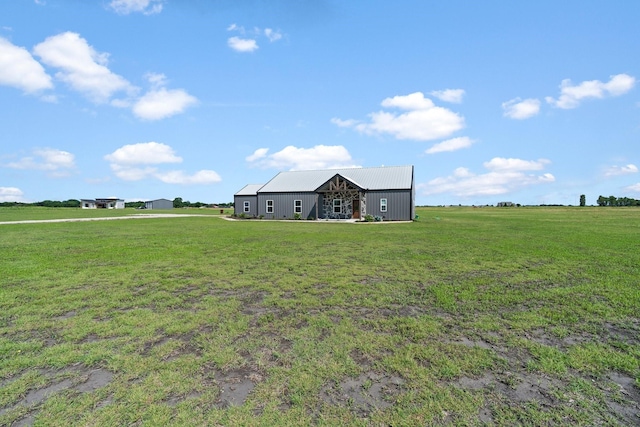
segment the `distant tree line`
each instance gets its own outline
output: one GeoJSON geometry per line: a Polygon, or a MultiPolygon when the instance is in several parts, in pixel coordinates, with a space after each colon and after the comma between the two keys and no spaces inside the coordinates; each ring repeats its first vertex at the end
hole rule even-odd
{"type": "MultiPolygon", "coordinates": [[[[29,206],[58,207],[79,208],[81,204],[80,200],[72,199],[64,201],[60,201],[46,200],[32,203],[16,202],[0,202],[0,207],[29,206]]],[[[208,203],[198,202],[193,203],[188,201],[184,201],[179,197],[173,200],[173,204],[174,208],[198,208],[212,205],[208,203]]],[[[133,202],[125,202],[125,208],[138,208],[145,205],[145,201],[135,201],[133,202]]],[[[223,208],[228,208],[233,207],[233,202],[228,203],[217,203],[216,206],[223,208]]]]}
{"type": "Polygon", "coordinates": [[[46,200],[38,202],[33,203],[15,202],[4,202],[0,203],[1,207],[26,206],[31,206],[54,207],[67,207],[76,208],[80,207],[80,201],[75,199],[70,199],[65,201],[58,201],[46,200]]]}
{"type": "Polygon", "coordinates": [[[218,207],[225,208],[229,208],[234,206],[233,202],[225,203],[218,203],[210,204],[199,202],[191,203],[193,202],[185,201],[179,197],[178,197],[173,200],[173,208],[195,208],[206,207],[214,205],[218,207]]]}
{"type": "Polygon", "coordinates": [[[635,199],[626,197],[620,197],[618,198],[614,196],[605,197],[601,195],[597,200],[597,204],[600,206],[640,206],[640,200],[635,199]]]}
{"type": "Polygon", "coordinates": [[[134,202],[125,202],[125,208],[139,208],[146,205],[144,201],[136,201],[134,202]]]}

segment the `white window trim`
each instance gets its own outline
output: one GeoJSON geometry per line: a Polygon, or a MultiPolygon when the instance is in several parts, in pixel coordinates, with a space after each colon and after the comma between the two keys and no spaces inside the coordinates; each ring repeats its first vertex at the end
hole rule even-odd
{"type": "Polygon", "coordinates": [[[388,203],[387,198],[381,198],[380,201],[380,211],[383,212],[387,212],[387,205],[388,203]]]}
{"type": "Polygon", "coordinates": [[[333,213],[342,213],[342,200],[340,199],[334,199],[333,202],[333,213]],[[336,211],[336,208],[338,208],[338,211],[336,211]],[[337,204],[335,203],[338,202],[337,204]]]}
{"type": "Polygon", "coordinates": [[[243,207],[243,211],[246,212],[250,212],[250,201],[244,201],[243,207]]]}
{"type": "Polygon", "coordinates": [[[294,200],[294,213],[302,213],[302,200],[294,200]]]}
{"type": "Polygon", "coordinates": [[[274,213],[274,201],[272,200],[266,200],[266,213],[274,213]]]}

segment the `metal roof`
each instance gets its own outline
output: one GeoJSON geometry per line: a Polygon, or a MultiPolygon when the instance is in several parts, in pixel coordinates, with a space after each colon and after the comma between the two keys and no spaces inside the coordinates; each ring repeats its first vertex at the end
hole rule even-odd
{"type": "MultiPolygon", "coordinates": [[[[366,190],[380,190],[411,189],[413,184],[413,166],[395,166],[393,167],[358,168],[333,169],[309,171],[295,171],[281,172],[260,188],[256,189],[253,195],[257,193],[304,192],[312,192],[337,174],[351,181],[366,190]]],[[[235,195],[247,195],[243,192],[250,186],[246,186],[235,195]]]]}
{"type": "Polygon", "coordinates": [[[257,192],[262,186],[263,188],[263,184],[248,184],[240,190],[234,195],[239,196],[253,196],[257,195],[257,192]]]}

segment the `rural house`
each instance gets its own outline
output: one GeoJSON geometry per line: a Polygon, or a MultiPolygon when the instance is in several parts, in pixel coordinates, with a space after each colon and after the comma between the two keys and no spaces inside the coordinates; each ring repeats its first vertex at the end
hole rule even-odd
{"type": "Polygon", "coordinates": [[[413,220],[415,215],[415,191],[413,166],[398,166],[394,167],[357,168],[280,172],[265,184],[251,184],[244,187],[234,195],[234,211],[235,215],[260,216],[270,219],[363,219],[365,215],[379,216],[384,220],[413,220]]]}
{"type": "Polygon", "coordinates": [[[98,198],[96,199],[81,199],[81,207],[84,209],[125,209],[125,203],[123,199],[113,198],[98,198]]]}

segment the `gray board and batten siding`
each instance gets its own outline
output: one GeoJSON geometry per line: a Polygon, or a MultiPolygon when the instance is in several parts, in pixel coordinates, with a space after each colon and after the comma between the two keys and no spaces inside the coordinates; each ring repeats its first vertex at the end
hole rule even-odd
{"type": "Polygon", "coordinates": [[[254,217],[258,215],[257,198],[257,192],[264,184],[248,184],[234,195],[234,212],[237,216],[242,213],[247,216],[254,217]]]}
{"type": "Polygon", "coordinates": [[[264,193],[260,192],[258,195],[258,215],[264,215],[265,218],[274,219],[292,219],[295,217],[296,201],[300,201],[299,215],[301,219],[316,218],[316,193],[311,192],[273,193],[264,193]],[[269,200],[273,201],[272,208],[272,212],[268,212],[267,204],[269,200]]]}
{"type": "Polygon", "coordinates": [[[243,213],[248,216],[262,216],[269,219],[290,219],[299,214],[302,219],[315,219],[334,218],[339,219],[362,218],[367,214],[380,217],[386,220],[412,220],[415,216],[415,190],[413,166],[395,166],[392,167],[331,169],[327,170],[280,172],[264,185],[247,185],[234,195],[234,212],[238,215],[243,213]]]}

